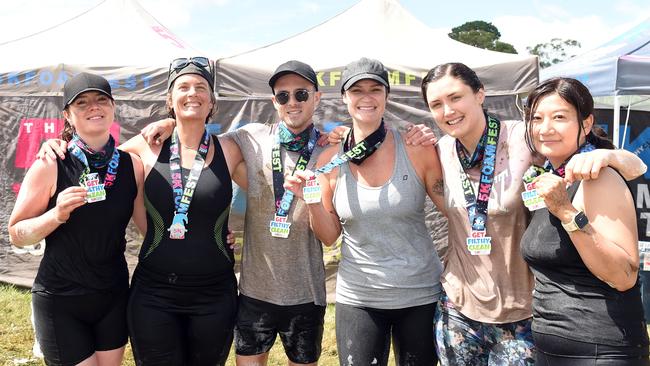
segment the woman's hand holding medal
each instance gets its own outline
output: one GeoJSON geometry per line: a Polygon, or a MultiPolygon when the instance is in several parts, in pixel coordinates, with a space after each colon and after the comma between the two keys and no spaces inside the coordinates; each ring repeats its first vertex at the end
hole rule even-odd
{"type": "Polygon", "coordinates": [[[307,170],[302,171],[297,171],[292,175],[286,175],[285,177],[284,188],[292,192],[296,196],[304,200],[308,204],[319,203],[321,199],[321,190],[315,175],[313,171],[307,170]]]}
{"type": "Polygon", "coordinates": [[[561,213],[565,211],[575,211],[566,189],[567,183],[566,179],[552,173],[544,173],[534,179],[533,183],[538,194],[544,201],[550,213],[557,217],[561,217],[561,213]]]}
{"type": "Polygon", "coordinates": [[[69,218],[72,211],[86,203],[87,191],[85,187],[79,186],[71,186],[62,191],[57,195],[56,204],[53,210],[55,220],[59,223],[65,223],[69,218]]]}

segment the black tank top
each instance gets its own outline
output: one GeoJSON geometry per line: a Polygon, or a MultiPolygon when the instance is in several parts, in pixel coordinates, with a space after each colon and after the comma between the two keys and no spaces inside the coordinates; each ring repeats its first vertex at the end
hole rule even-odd
{"type": "MultiPolygon", "coordinates": [[[[235,281],[233,269],[234,259],[232,251],[226,243],[227,226],[232,195],[232,184],[228,168],[220,145],[217,139],[213,138],[214,156],[209,166],[203,169],[193,195],[188,214],[187,231],[183,240],[170,239],[168,229],[171,224],[175,208],[174,203],[169,165],[169,147],[172,139],[167,139],[164,143],[155,165],[145,180],[145,205],[147,212],[147,232],[139,256],[139,263],[135,273],[136,278],[143,281],[166,282],[176,285],[191,285],[212,284],[235,281]]],[[[182,168],[183,182],[186,182],[190,170],[182,168]]]]}
{"type": "MultiPolygon", "coordinates": [[[[585,265],[567,233],[563,228],[559,219],[552,215],[545,208],[536,211],[521,241],[522,255],[531,268],[536,282],[533,297],[533,328],[535,332],[561,336],[572,340],[616,346],[629,346],[648,347],[648,337],[644,317],[638,280],[634,287],[621,293],[594,276],[585,265]]],[[[575,196],[579,184],[573,184],[568,191],[571,200],[575,196]]]]}
{"type": "MultiPolygon", "coordinates": [[[[124,255],[126,241],[125,230],[132,215],[134,200],[137,194],[137,187],[130,155],[121,151],[116,181],[112,187],[107,190],[106,200],[83,205],[72,212],[68,220],[46,237],[46,248],[34,282],[33,291],[43,291],[60,295],[77,295],[112,289],[128,288],[128,270],[124,255]]],[[[59,193],[68,187],[77,185],[85,165],[67,152],[64,160],[57,160],[57,185],[55,195],[48,201],[48,210],[56,206],[56,199],[59,193]]],[[[91,172],[97,172],[103,177],[106,172],[106,168],[98,170],[91,168],[91,172]]]]}

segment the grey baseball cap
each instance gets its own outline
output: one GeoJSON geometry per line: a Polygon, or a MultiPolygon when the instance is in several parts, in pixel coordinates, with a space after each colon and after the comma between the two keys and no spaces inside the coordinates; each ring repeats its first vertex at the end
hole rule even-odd
{"type": "Polygon", "coordinates": [[[364,79],[371,79],[380,83],[386,87],[388,93],[390,90],[390,85],[388,79],[388,72],[384,66],[380,61],[363,57],[356,61],[349,63],[345,68],[343,72],[341,92],[342,94],[357,82],[364,79]]]}

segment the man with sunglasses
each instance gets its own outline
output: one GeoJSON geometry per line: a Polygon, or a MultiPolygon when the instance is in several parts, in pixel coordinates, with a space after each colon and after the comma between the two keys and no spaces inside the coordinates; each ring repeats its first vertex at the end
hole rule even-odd
{"type": "Polygon", "coordinates": [[[247,191],[247,207],[245,221],[245,241],[242,251],[239,307],[235,331],[235,343],[238,365],[266,365],[269,352],[279,332],[290,364],[316,364],[320,355],[326,300],[325,279],[321,245],[310,230],[308,212],[305,204],[301,199],[291,203],[283,195],[284,175],[292,173],[296,169],[312,169],[321,149],[315,142],[319,135],[313,126],[312,117],[321,97],[314,70],[307,64],[293,60],[279,66],[268,81],[273,93],[272,100],[281,122],[271,125],[252,123],[225,135],[233,139],[240,148],[245,161],[247,179],[238,179],[247,191]],[[274,227],[288,228],[280,233],[274,227]]]}

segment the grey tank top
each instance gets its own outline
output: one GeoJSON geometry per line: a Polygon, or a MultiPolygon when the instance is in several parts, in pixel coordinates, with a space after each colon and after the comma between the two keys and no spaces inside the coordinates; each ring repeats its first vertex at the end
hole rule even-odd
{"type": "Polygon", "coordinates": [[[339,265],[336,290],[336,301],[344,304],[382,309],[396,309],[429,304],[438,300],[441,292],[440,276],[442,271],[442,265],[426,227],[424,210],[426,190],[408,158],[400,135],[394,128],[392,132],[395,143],[395,163],[392,175],[385,184],[379,187],[370,187],[360,184],[351,173],[348,163],[341,165],[334,194],[334,204],[343,228],[341,261],[339,265]]]}

